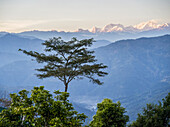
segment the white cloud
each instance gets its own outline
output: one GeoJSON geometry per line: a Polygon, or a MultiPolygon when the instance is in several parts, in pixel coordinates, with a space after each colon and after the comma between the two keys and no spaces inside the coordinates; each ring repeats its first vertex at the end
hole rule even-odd
{"type": "Polygon", "coordinates": [[[7,21],[0,21],[0,31],[15,32],[19,32],[27,30],[32,30],[34,26],[35,27],[37,25],[46,23],[48,21],[33,20],[9,20],[7,21]]]}

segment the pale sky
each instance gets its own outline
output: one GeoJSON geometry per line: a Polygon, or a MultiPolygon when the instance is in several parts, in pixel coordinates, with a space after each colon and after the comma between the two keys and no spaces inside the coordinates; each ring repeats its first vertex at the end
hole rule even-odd
{"type": "Polygon", "coordinates": [[[46,30],[69,31],[74,31],[78,29],[78,28],[89,29],[94,26],[98,27],[102,27],[108,24],[113,23],[118,23],[122,24],[126,26],[139,24],[139,23],[151,20],[156,20],[162,23],[170,23],[170,0],[0,0],[0,31],[17,32],[32,30],[46,30]]]}

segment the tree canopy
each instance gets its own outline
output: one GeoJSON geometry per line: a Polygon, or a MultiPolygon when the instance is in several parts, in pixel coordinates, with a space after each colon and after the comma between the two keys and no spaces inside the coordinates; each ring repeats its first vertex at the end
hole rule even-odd
{"type": "Polygon", "coordinates": [[[170,125],[170,93],[168,93],[168,94],[165,98],[164,100],[163,98],[161,103],[159,100],[159,104],[147,104],[146,108],[144,108],[142,114],[138,114],[138,116],[137,120],[132,123],[132,124],[128,126],[131,127],[169,127],[170,125]]]}
{"type": "Polygon", "coordinates": [[[90,124],[91,127],[124,127],[126,126],[126,122],[130,121],[129,120],[129,116],[124,114],[126,112],[125,109],[126,108],[121,107],[121,103],[119,102],[115,103],[111,102],[113,101],[109,99],[105,99],[101,102],[103,103],[98,103],[97,106],[98,109],[95,116],[93,116],[93,119],[91,123],[90,124]]]}
{"type": "Polygon", "coordinates": [[[19,94],[14,93],[10,95],[12,100],[11,106],[6,109],[3,110],[0,114],[0,126],[3,127],[15,127],[13,126],[22,127],[20,126],[29,127],[51,127],[55,126],[60,127],[74,127],[72,126],[80,127],[83,123],[85,120],[87,116],[86,116],[82,113],[83,114],[78,114],[78,112],[74,110],[72,104],[68,102],[70,101],[68,100],[69,94],[65,92],[54,91],[55,96],[56,95],[55,97],[46,90],[45,91],[43,86],[40,87],[34,87],[34,88],[31,93],[30,98],[29,96],[29,92],[25,90],[20,91],[19,94]]]}
{"type": "Polygon", "coordinates": [[[46,64],[43,68],[37,69],[36,70],[42,73],[36,75],[38,76],[38,77],[42,79],[42,78],[53,77],[57,78],[64,83],[65,87],[65,92],[67,92],[68,88],[68,84],[74,79],[82,79],[85,77],[89,79],[94,83],[101,85],[104,82],[102,82],[96,77],[103,77],[108,74],[107,73],[101,70],[106,68],[107,66],[102,63],[96,63],[97,61],[94,56],[93,53],[95,52],[87,49],[92,45],[94,40],[92,39],[77,40],[76,38],[73,38],[69,41],[65,41],[60,38],[54,38],[56,37],[53,38],[42,43],[45,47],[45,51],[47,54],[43,53],[39,53],[34,51],[28,51],[20,49],[24,53],[35,58],[38,63],[46,63],[46,64]]]}

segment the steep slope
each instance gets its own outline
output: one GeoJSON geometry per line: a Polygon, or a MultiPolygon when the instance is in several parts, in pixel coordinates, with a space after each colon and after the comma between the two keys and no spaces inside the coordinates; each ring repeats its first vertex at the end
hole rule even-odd
{"type": "MultiPolygon", "coordinates": [[[[134,40],[129,40],[119,41],[115,43],[108,45],[108,46],[96,49],[96,54],[99,60],[105,63],[109,66],[108,70],[109,74],[108,79],[110,77],[112,80],[107,79],[106,84],[115,84],[115,86],[122,89],[118,92],[120,93],[122,91],[121,95],[122,94],[128,90],[130,83],[131,84],[134,90],[133,91],[131,90],[130,94],[134,93],[135,94],[147,87],[148,88],[152,87],[153,84],[154,86],[154,82],[158,82],[165,78],[166,76],[170,76],[170,35],[165,36],[153,38],[142,38],[134,40]],[[127,87],[126,84],[127,83],[129,84],[127,87]]],[[[118,94],[118,93],[115,93],[115,95],[118,94]]]]}
{"type": "MultiPolygon", "coordinates": [[[[161,82],[166,77],[170,76],[170,38],[169,34],[164,36],[151,38],[142,38],[134,40],[124,40],[113,43],[107,46],[102,47],[98,48],[95,50],[97,58],[100,62],[104,63],[109,66],[108,67],[107,72],[110,74],[104,78],[103,79],[105,83],[105,85],[99,87],[97,86],[93,88],[92,87],[89,83],[85,82],[87,83],[86,88],[89,84],[88,93],[88,95],[92,95],[101,96],[115,97],[115,96],[119,97],[120,96],[133,95],[137,94],[142,91],[149,89],[154,86],[154,84],[161,82]]],[[[82,93],[80,89],[80,93],[85,94],[83,93],[82,93]]],[[[84,89],[83,86],[82,89],[84,89]]],[[[75,86],[73,89],[74,90],[75,86]]]]}

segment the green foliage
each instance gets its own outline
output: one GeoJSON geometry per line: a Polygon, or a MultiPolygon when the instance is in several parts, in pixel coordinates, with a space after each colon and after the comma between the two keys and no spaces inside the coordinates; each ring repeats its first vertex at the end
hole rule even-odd
{"type": "Polygon", "coordinates": [[[113,103],[112,100],[108,99],[105,99],[101,102],[103,103],[98,103],[97,106],[98,109],[96,114],[97,115],[93,116],[93,120],[90,124],[91,127],[122,127],[126,126],[126,122],[130,121],[129,120],[129,116],[123,114],[127,111],[125,111],[125,108],[121,107],[121,106],[120,102],[116,103],[113,103]]]}
{"type": "Polygon", "coordinates": [[[0,107],[0,112],[4,109],[6,108],[0,107]]]}
{"type": "Polygon", "coordinates": [[[29,52],[25,50],[19,50],[26,54],[36,58],[37,63],[46,63],[46,64],[43,68],[39,69],[36,70],[42,73],[36,75],[40,78],[54,77],[57,78],[64,83],[65,87],[65,92],[67,92],[68,86],[69,83],[74,79],[83,79],[84,77],[88,78],[94,83],[101,85],[102,83],[100,80],[94,77],[96,75],[100,77],[107,75],[107,73],[100,70],[105,68],[108,67],[102,64],[103,63],[97,64],[96,61],[94,54],[93,56],[94,51],[91,51],[86,48],[90,46],[91,46],[93,42],[93,39],[88,39],[80,40],[80,41],[75,38],[73,38],[69,41],[65,42],[66,41],[61,40],[61,38],[54,38],[47,41],[43,43],[42,43],[45,47],[45,51],[48,55],[41,53],[30,51],[29,52]]]}
{"type": "Polygon", "coordinates": [[[147,107],[143,109],[143,114],[138,114],[138,116],[137,120],[132,123],[132,124],[128,126],[131,127],[166,127],[170,126],[170,93],[165,97],[166,98],[162,100],[162,104],[160,101],[159,104],[147,104],[147,107]]]}
{"type": "Polygon", "coordinates": [[[87,117],[83,114],[78,114],[78,112],[74,110],[72,104],[68,102],[70,101],[68,100],[69,94],[65,92],[54,91],[55,96],[56,95],[55,97],[46,90],[45,91],[43,86],[40,87],[34,87],[30,96],[31,97],[28,96],[29,92],[25,90],[20,91],[18,95],[15,93],[10,95],[12,100],[12,102],[11,106],[7,109],[3,110],[0,114],[0,126],[3,127],[8,127],[6,126],[12,127],[16,127],[14,126],[21,127],[21,126],[28,127],[57,127],[70,127],[74,126],[78,127],[81,126],[87,117]]]}

